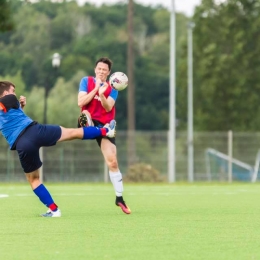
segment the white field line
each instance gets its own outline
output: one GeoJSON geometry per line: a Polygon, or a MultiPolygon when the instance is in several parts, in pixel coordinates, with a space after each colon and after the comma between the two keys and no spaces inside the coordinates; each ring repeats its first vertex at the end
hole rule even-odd
{"type": "MultiPolygon", "coordinates": [[[[152,192],[152,194],[159,196],[169,197],[170,196],[181,196],[185,195],[192,196],[222,196],[220,195],[232,196],[240,194],[259,194],[260,190],[253,189],[253,190],[244,188],[234,189],[231,187],[221,187],[217,188],[213,186],[204,188],[199,186],[197,187],[172,187],[170,191],[168,186],[166,190],[164,187],[153,187],[149,193],[149,186],[142,185],[135,188],[131,191],[130,186],[125,193],[126,196],[150,196],[152,192]]],[[[106,187],[102,186],[84,187],[61,187],[63,186],[57,187],[50,186],[50,191],[53,196],[89,196],[90,194],[96,196],[103,196],[109,192],[109,194],[113,194],[113,188],[108,186],[106,187]]],[[[3,194],[0,194],[0,198],[15,197],[26,197],[35,196],[34,192],[31,192],[29,187],[25,187],[9,186],[2,189],[3,194]]]]}
{"type": "MultiPolygon", "coordinates": [[[[185,195],[194,196],[199,196],[203,195],[208,196],[221,196],[226,195],[226,196],[243,194],[248,193],[252,193],[256,194],[260,193],[260,191],[254,191],[242,189],[241,190],[233,191],[218,191],[214,190],[210,191],[193,191],[187,192],[186,190],[185,195]]],[[[104,196],[105,191],[104,193],[100,193],[99,191],[90,190],[82,192],[71,192],[71,190],[67,191],[69,192],[64,191],[61,193],[56,191],[56,192],[51,191],[53,192],[50,193],[54,196],[87,196],[91,195],[100,196],[104,196]]],[[[180,191],[163,192],[157,191],[158,192],[153,192],[153,195],[169,197],[170,196],[183,196],[184,192],[180,191]]],[[[5,194],[0,194],[0,200],[1,198],[14,197],[31,197],[36,195],[32,192],[31,193],[27,193],[5,194]]],[[[139,191],[141,192],[126,192],[127,196],[149,196],[152,195],[148,192],[143,192],[139,191]]]]}
{"type": "Polygon", "coordinates": [[[7,194],[0,194],[0,198],[6,198],[10,196],[7,194]]]}

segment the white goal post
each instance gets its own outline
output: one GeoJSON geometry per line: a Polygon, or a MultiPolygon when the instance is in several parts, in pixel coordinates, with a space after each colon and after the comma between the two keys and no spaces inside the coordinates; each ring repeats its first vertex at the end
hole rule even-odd
{"type": "Polygon", "coordinates": [[[260,149],[257,153],[254,166],[252,166],[237,159],[231,157],[214,149],[210,148],[209,148],[205,151],[206,153],[206,168],[208,179],[208,180],[212,180],[212,178],[214,170],[211,163],[211,158],[215,159],[215,165],[217,165],[219,171],[222,171],[223,174],[226,174],[226,177],[228,177],[230,165],[232,165],[231,170],[232,176],[236,174],[236,170],[234,168],[242,169],[240,171],[244,173],[239,175],[242,176],[245,172],[249,173],[247,178],[252,182],[256,182],[258,176],[260,161],[260,149]]]}

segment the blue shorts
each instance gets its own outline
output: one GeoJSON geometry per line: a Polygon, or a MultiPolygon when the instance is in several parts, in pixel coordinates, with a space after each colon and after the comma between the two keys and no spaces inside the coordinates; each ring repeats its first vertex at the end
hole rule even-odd
{"type": "Polygon", "coordinates": [[[47,146],[51,146],[55,145],[61,136],[61,130],[60,126],[56,125],[44,125],[36,123],[38,124],[31,125],[27,128],[23,134],[19,137],[16,143],[16,149],[18,153],[20,160],[21,165],[25,173],[29,173],[34,171],[38,169],[43,165],[40,159],[39,151],[40,147],[47,146]]]}

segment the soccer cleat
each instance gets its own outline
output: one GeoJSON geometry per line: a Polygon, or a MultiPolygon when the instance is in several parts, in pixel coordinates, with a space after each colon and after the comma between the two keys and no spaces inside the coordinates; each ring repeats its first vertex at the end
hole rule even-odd
{"type": "Polygon", "coordinates": [[[86,114],[82,113],[81,113],[78,119],[79,126],[83,127],[87,125],[87,119],[86,114]]]}
{"type": "Polygon", "coordinates": [[[89,126],[93,126],[93,122],[92,121],[85,113],[81,113],[78,119],[78,125],[81,127],[89,126]]]}
{"type": "Polygon", "coordinates": [[[46,213],[40,215],[40,216],[45,217],[61,217],[61,212],[58,208],[57,211],[51,211],[49,208],[46,213]]]}
{"type": "Polygon", "coordinates": [[[121,208],[124,213],[128,214],[132,213],[131,212],[130,208],[126,205],[123,199],[118,199],[117,197],[115,204],[121,208]]]}
{"type": "Polygon", "coordinates": [[[116,128],[115,130],[116,126],[116,122],[115,120],[111,120],[109,124],[103,125],[105,126],[103,127],[108,129],[108,133],[107,131],[106,136],[111,138],[114,137],[115,137],[116,133],[116,128]]]}

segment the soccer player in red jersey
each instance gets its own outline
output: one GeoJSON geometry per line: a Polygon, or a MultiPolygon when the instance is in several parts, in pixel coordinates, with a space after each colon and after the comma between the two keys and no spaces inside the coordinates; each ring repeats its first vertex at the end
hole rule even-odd
{"type": "MultiPolygon", "coordinates": [[[[115,103],[118,96],[118,91],[112,88],[107,80],[112,68],[112,61],[106,57],[102,57],[96,61],[95,68],[94,67],[95,76],[82,77],[79,87],[78,100],[78,105],[81,109],[81,114],[79,118],[79,126],[84,126],[93,124],[98,127],[103,127],[112,120],[115,119],[115,103]]],[[[115,191],[116,197],[115,204],[121,208],[124,213],[129,214],[132,212],[123,199],[123,186],[122,175],[119,169],[117,157],[117,152],[115,140],[115,137],[111,138],[107,137],[106,138],[98,137],[96,139],[109,169],[109,175],[115,191]]]]}

